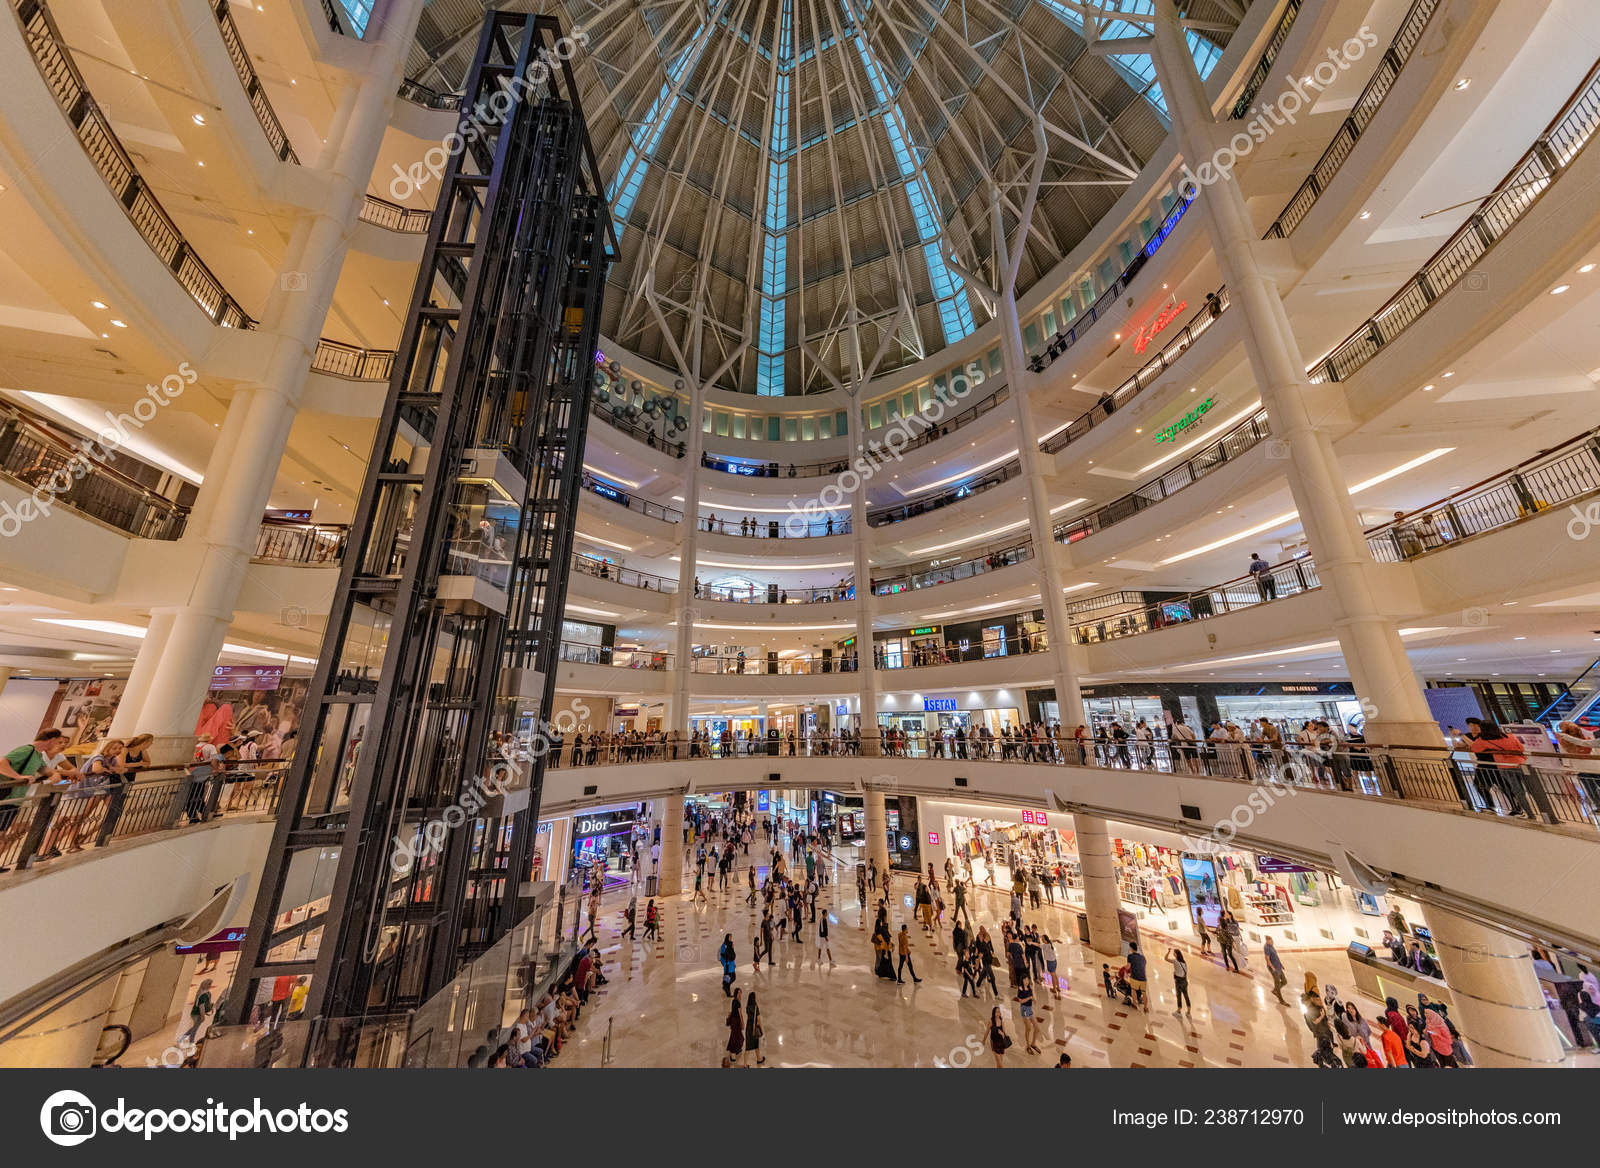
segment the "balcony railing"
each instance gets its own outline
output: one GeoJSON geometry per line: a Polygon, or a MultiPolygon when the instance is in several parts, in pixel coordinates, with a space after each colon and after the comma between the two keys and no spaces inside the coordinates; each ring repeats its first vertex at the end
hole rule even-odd
{"type": "Polygon", "coordinates": [[[1070,543],[1131,517],[1226,465],[1271,435],[1266,410],[1260,410],[1197,453],[1131,492],[1086,515],[1074,518],[1054,526],[1054,538],[1059,542],[1070,543]]]}
{"type": "Polygon", "coordinates": [[[919,448],[946,436],[952,431],[969,425],[1009,399],[1009,388],[1002,386],[989,396],[936,425],[923,430],[912,438],[901,448],[902,452],[919,448]]]}
{"type": "Polygon", "coordinates": [[[733,603],[771,604],[775,605],[843,603],[855,599],[854,583],[847,580],[833,587],[814,588],[790,588],[773,583],[753,583],[741,586],[696,583],[694,597],[733,603]]]}
{"type": "Polygon", "coordinates": [[[563,662],[659,672],[671,669],[671,654],[649,650],[568,642],[562,642],[559,647],[559,659],[563,662]]]}
{"type": "Polygon", "coordinates": [[[364,199],[359,216],[359,220],[383,229],[403,234],[425,234],[432,222],[432,208],[407,208],[369,194],[364,199]]]}
{"type": "Polygon", "coordinates": [[[1272,67],[1292,28],[1301,6],[1301,0],[1289,0],[1270,38],[1231,111],[1231,120],[1242,119],[1249,111],[1251,104],[1270,75],[1272,67]]]}
{"type": "Polygon", "coordinates": [[[242,310],[192,248],[146,184],[111,128],[110,121],[90,94],[45,5],[39,0],[10,0],[37,66],[84,150],[139,233],[209,319],[222,327],[254,328],[256,322],[242,310]]]}
{"type": "Polygon", "coordinates": [[[680,523],[685,515],[681,510],[654,502],[603,480],[584,471],[582,475],[582,485],[584,489],[601,498],[649,517],[671,523],[680,523]]]}
{"type": "Polygon", "coordinates": [[[1043,350],[1030,356],[1029,365],[1034,372],[1042,371],[1076,344],[1100,318],[1117,309],[1121,302],[1121,295],[1148,260],[1154,256],[1193,202],[1193,196],[1187,199],[1182,198],[1164,220],[1160,228],[1143,246],[1124,270],[1100,295],[1085,313],[1076,319],[1071,328],[1058,331],[1043,350]]]}
{"type": "Polygon", "coordinates": [[[423,83],[409,78],[404,78],[398,89],[398,97],[429,109],[442,110],[459,110],[462,95],[438,91],[423,83]]]}
{"type": "Polygon", "coordinates": [[[947,506],[959,500],[992,488],[1021,475],[1020,460],[1014,459],[984,473],[973,480],[915,498],[903,503],[868,512],[868,526],[877,527],[898,523],[947,506]]]}
{"type": "Polygon", "coordinates": [[[1095,406],[1070,423],[1039,443],[1040,449],[1050,453],[1056,452],[1086,435],[1092,428],[1108,419],[1116,410],[1138,395],[1165,374],[1187,349],[1206,332],[1232,303],[1227,290],[1225,286],[1208,296],[1206,302],[1155,356],[1117,388],[1104,394],[1095,406]]]}
{"type": "Polygon", "coordinates": [[[1327,356],[1308,371],[1311,382],[1345,381],[1421,317],[1431,304],[1464,279],[1480,259],[1519,222],[1564,173],[1600,127],[1600,65],[1596,66],[1520,161],[1450,239],[1390,301],[1327,356]]]}
{"type": "Polygon", "coordinates": [[[851,533],[851,519],[846,515],[836,519],[830,514],[820,519],[797,521],[797,516],[804,512],[796,511],[781,519],[721,516],[709,512],[698,520],[699,529],[706,532],[748,538],[773,539],[802,538],[824,538],[836,535],[845,535],[851,533]]]}
{"type": "Polygon", "coordinates": [[[658,435],[654,429],[634,423],[623,417],[608,405],[601,403],[596,397],[591,406],[592,412],[610,425],[653,449],[662,449],[674,457],[683,458],[686,453],[686,445],[682,439],[670,439],[662,435],[658,435]]]}
{"type": "Polygon", "coordinates": [[[233,763],[222,773],[205,764],[148,771],[131,780],[115,781],[96,787],[64,782],[20,801],[6,831],[0,835],[0,870],[25,869],[69,853],[105,846],[115,841],[195,825],[227,815],[269,815],[276,810],[281,776],[287,762],[233,763]]]}
{"type": "Polygon", "coordinates": [[[1372,121],[1411,55],[1426,26],[1442,0],[1414,0],[1387,50],[1383,53],[1373,74],[1331,142],[1297,191],[1262,238],[1286,239],[1301,223],[1352,152],[1359,138],[1372,121]]]}
{"type": "Polygon", "coordinates": [[[878,596],[889,595],[931,587],[973,577],[1025,562],[1033,557],[1033,545],[1031,539],[1024,539],[998,545],[985,552],[954,563],[932,566],[912,572],[904,572],[880,578],[875,577],[872,582],[873,593],[878,596]]]}
{"type": "Polygon", "coordinates": [[[1075,637],[1080,644],[1096,643],[1149,632],[1258,606],[1319,588],[1321,584],[1312,558],[1308,556],[1278,564],[1258,575],[1246,575],[1194,592],[1143,604],[1133,610],[1075,624],[1075,637]]]}
{"type": "Polygon", "coordinates": [[[351,380],[372,381],[388,381],[392,372],[395,354],[393,350],[366,349],[324,338],[319,340],[311,364],[311,370],[351,380]]]}
{"type": "Polygon", "coordinates": [[[212,8],[224,44],[251,106],[270,144],[279,160],[299,165],[300,161],[296,155],[291,143],[266,94],[232,17],[229,0],[214,0],[212,8]]]}
{"type": "Polygon", "coordinates": [[[1041,653],[1048,649],[1047,633],[1039,632],[996,641],[985,641],[974,643],[943,642],[930,637],[897,646],[878,644],[874,649],[876,667],[885,670],[918,669],[983,660],[990,660],[1041,653]]]}
{"type": "Polygon", "coordinates": [[[641,572],[610,563],[602,559],[575,553],[572,558],[572,570],[599,579],[613,581],[619,584],[644,590],[672,594],[678,588],[676,579],[641,572]]]}
{"type": "Polygon", "coordinates": [[[0,473],[33,493],[36,506],[66,507],[142,539],[177,540],[183,532],[189,510],[124,476],[85,453],[80,445],[70,442],[11,407],[0,407],[0,473]]]}
{"type": "Polygon", "coordinates": [[[321,566],[339,566],[347,546],[349,530],[347,526],[268,521],[261,524],[252,560],[258,563],[321,566]]]}
{"type": "MultiPolygon", "coordinates": [[[[1600,491],[1600,430],[1585,433],[1506,472],[1471,486],[1366,532],[1370,550],[1379,562],[1398,562],[1415,558],[1469,537],[1505,527],[1600,491]]],[[[1586,533],[1600,523],[1600,508],[1581,509],[1573,505],[1569,527],[1586,533]]]]}

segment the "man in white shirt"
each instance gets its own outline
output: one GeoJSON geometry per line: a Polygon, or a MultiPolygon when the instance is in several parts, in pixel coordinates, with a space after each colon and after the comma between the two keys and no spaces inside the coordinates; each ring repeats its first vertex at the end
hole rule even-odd
{"type": "Polygon", "coordinates": [[[1197,752],[1194,746],[1196,739],[1195,731],[1180,717],[1175,717],[1170,728],[1170,737],[1175,746],[1174,768],[1186,770],[1196,774],[1199,770],[1197,752]]]}

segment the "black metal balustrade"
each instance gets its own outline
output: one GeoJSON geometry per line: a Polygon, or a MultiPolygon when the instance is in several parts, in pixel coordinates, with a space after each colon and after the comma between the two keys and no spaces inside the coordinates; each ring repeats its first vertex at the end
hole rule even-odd
{"type": "Polygon", "coordinates": [[[250,104],[270,144],[279,160],[299,165],[299,160],[261,82],[232,17],[229,0],[214,0],[212,8],[223,42],[250,104]]]}
{"type": "Polygon", "coordinates": [[[1314,590],[1321,586],[1312,557],[1306,556],[1275,565],[1258,575],[1246,575],[1197,591],[1149,603],[1142,602],[1131,610],[1077,623],[1073,633],[1081,645],[1141,634],[1254,607],[1314,590]]]}
{"type": "Polygon", "coordinates": [[[37,67],[85,151],[139,233],[188,294],[213,322],[223,327],[254,328],[257,323],[244,312],[187,242],[177,226],[150,190],[111,128],[110,120],[94,100],[62,40],[46,5],[39,0],[10,0],[37,67]]]}

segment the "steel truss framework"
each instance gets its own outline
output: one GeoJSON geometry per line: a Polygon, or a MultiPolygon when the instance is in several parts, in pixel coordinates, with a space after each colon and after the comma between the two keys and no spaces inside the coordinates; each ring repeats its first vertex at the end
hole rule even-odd
{"type": "Polygon", "coordinates": [[[551,705],[601,300],[616,241],[571,67],[529,68],[553,54],[562,29],[554,17],[492,12],[483,25],[465,89],[484,129],[448,164],[405,325],[297,749],[242,958],[232,1016],[245,1022],[265,983],[282,976],[308,976],[307,1020],[270,1031],[262,1061],[347,1065],[374,1024],[420,1005],[519,920],[521,888],[530,871],[544,755],[504,748],[506,742],[528,743],[551,705]],[[498,119],[488,99],[508,87],[522,96],[498,119]],[[489,779],[506,793],[483,795],[489,779]]]}
{"type": "MultiPolygon", "coordinates": [[[[1160,145],[1168,130],[1163,115],[1093,42],[1123,15],[1116,6],[1026,0],[565,0],[561,6],[589,40],[575,62],[624,242],[606,299],[602,326],[608,338],[699,383],[752,392],[799,393],[846,387],[931,354],[985,320],[982,296],[967,297],[966,273],[993,272],[992,207],[1014,225],[1029,208],[1016,285],[1024,292],[1087,234],[1160,145]]],[[[1244,7],[1233,0],[1191,0],[1195,33],[1224,46],[1244,7]]],[[[452,41],[437,30],[410,63],[431,84],[453,81],[452,41]]],[[[1123,0],[1131,23],[1152,0],[1123,0]]]]}

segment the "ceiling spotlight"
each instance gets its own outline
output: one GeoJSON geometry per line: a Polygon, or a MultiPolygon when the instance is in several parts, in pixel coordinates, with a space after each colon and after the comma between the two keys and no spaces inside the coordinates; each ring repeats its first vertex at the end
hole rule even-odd
{"type": "Polygon", "coordinates": [[[1577,269],[1580,274],[1586,274],[1594,270],[1597,264],[1589,263],[1582,266],[1577,269]]]}
{"type": "Polygon", "coordinates": [[[1550,294],[1555,295],[1562,294],[1569,290],[1570,286],[1571,285],[1561,284],[1552,289],[1550,294]]]}
{"type": "Polygon", "coordinates": [[[204,126],[206,123],[204,115],[200,113],[196,113],[192,115],[193,122],[197,125],[204,126]]]}
{"type": "Polygon", "coordinates": [[[1431,392],[1436,386],[1431,383],[1424,386],[1423,389],[1424,392],[1431,392]]]}
{"type": "Polygon", "coordinates": [[[1442,374],[1442,378],[1448,379],[1454,376],[1453,371],[1447,371],[1442,374]]]}
{"type": "Polygon", "coordinates": [[[1371,217],[1371,210],[1364,210],[1360,212],[1359,217],[1361,220],[1365,220],[1371,217]]]}
{"type": "Polygon", "coordinates": [[[128,327],[124,321],[114,318],[109,322],[115,327],[124,328],[128,327]]]}
{"type": "Polygon", "coordinates": [[[95,300],[91,301],[92,307],[102,310],[106,309],[108,307],[103,301],[95,300]]]}
{"type": "Polygon", "coordinates": [[[1468,88],[1471,82],[1471,78],[1461,78],[1454,83],[1453,88],[1457,91],[1463,91],[1468,88]]]}

